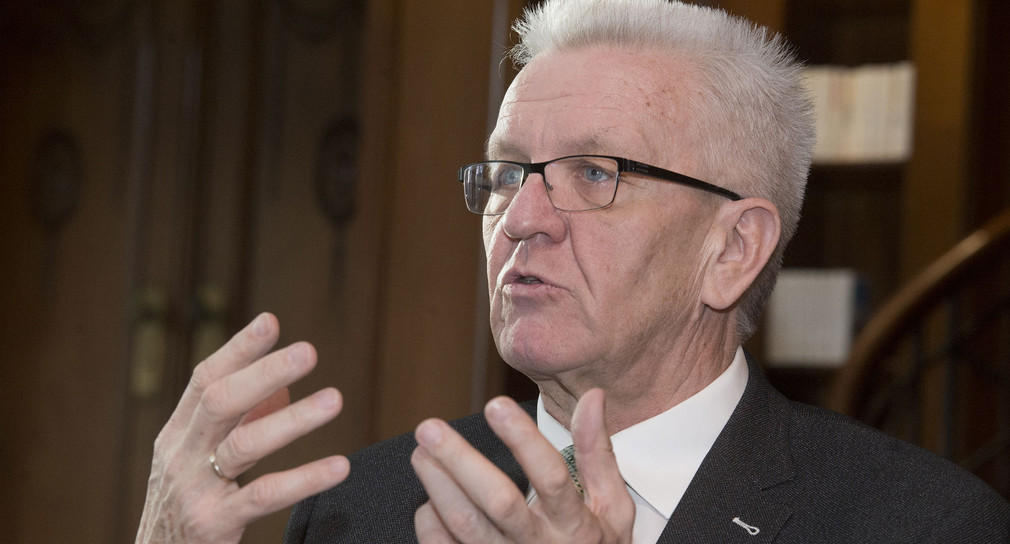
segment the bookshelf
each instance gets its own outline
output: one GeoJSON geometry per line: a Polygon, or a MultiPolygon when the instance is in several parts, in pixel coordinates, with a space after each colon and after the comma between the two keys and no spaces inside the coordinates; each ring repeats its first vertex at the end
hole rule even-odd
{"type": "MultiPolygon", "coordinates": [[[[855,271],[865,286],[866,313],[878,308],[916,266],[907,262],[921,259],[935,249],[909,249],[908,244],[928,245],[928,241],[906,233],[928,219],[924,210],[909,206],[937,180],[922,176],[920,142],[924,112],[935,105],[920,103],[924,77],[926,87],[948,70],[915,46],[923,42],[927,32],[944,47],[963,39],[969,27],[959,27],[941,36],[925,30],[950,15],[942,13],[951,6],[934,0],[720,0],[721,7],[783,32],[796,48],[797,55],[810,66],[851,74],[870,66],[906,66],[915,71],[913,106],[909,107],[911,141],[907,151],[889,158],[848,156],[843,160],[826,160],[819,156],[811,171],[801,225],[785,256],[785,266],[799,268],[843,268],[855,271]]],[[[769,377],[788,396],[820,405],[833,379],[832,370],[799,368],[770,370],[769,377]]],[[[747,346],[756,353],[765,353],[761,330],[747,346]]]]}
{"type": "Polygon", "coordinates": [[[969,229],[972,193],[973,96],[978,67],[978,41],[989,0],[767,0],[754,2],[754,9],[778,9],[783,31],[796,47],[800,57],[811,64],[849,68],[871,64],[911,63],[915,71],[911,150],[906,158],[888,163],[849,161],[846,165],[816,163],[810,177],[807,206],[799,236],[787,258],[787,266],[853,266],[869,283],[872,310],[899,285],[958,241],[969,229]],[[853,213],[852,217],[839,217],[839,209],[853,213]]]}
{"type": "Polygon", "coordinates": [[[869,64],[888,63],[909,58],[910,17],[912,0],[788,0],[780,7],[784,12],[784,27],[778,30],[783,30],[793,44],[797,46],[800,57],[812,64],[832,64],[850,66],[869,64]]]}
{"type": "MultiPolygon", "coordinates": [[[[866,283],[868,299],[867,313],[873,313],[904,282],[956,243],[978,222],[983,211],[978,203],[984,196],[994,201],[989,207],[999,209],[1010,201],[1006,190],[984,190],[1002,182],[979,177],[981,167],[999,160],[1004,152],[981,154],[982,144],[1000,133],[1002,125],[984,123],[1005,107],[1006,99],[979,99],[987,88],[1007,88],[991,75],[1004,72],[1006,49],[994,49],[990,37],[1010,15],[1004,0],[722,0],[718,3],[730,11],[763,22],[784,33],[796,47],[799,56],[810,64],[852,68],[868,64],[908,62],[916,68],[911,150],[906,159],[892,162],[852,161],[845,164],[815,164],[810,177],[803,221],[786,255],[786,267],[845,268],[855,270],[866,283]]],[[[816,403],[831,377],[819,376],[814,378],[801,374],[791,381],[774,380],[787,394],[816,403]]],[[[763,353],[759,338],[749,347],[756,353],[763,353]]]]}
{"type": "MultiPolygon", "coordinates": [[[[898,286],[900,275],[895,258],[900,252],[902,192],[905,185],[907,153],[880,161],[870,154],[858,151],[840,160],[819,156],[811,172],[801,226],[786,255],[786,267],[853,268],[866,285],[870,309],[875,308],[898,286]]],[[[861,71],[881,67],[911,66],[909,52],[912,0],[791,0],[784,3],[783,31],[797,49],[799,57],[816,69],[836,71],[853,81],[861,71]]],[[[840,140],[846,135],[834,135],[840,140]]]]}

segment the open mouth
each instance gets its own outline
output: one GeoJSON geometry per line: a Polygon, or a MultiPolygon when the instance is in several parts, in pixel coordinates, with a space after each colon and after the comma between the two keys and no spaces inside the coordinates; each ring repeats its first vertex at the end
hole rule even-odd
{"type": "Polygon", "coordinates": [[[532,276],[522,276],[517,279],[517,283],[528,284],[526,285],[533,284],[539,284],[543,283],[539,278],[532,276]]]}

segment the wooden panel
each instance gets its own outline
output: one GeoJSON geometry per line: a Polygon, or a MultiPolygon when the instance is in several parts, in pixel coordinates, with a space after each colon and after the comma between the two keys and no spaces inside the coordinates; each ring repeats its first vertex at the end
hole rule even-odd
{"type": "Polygon", "coordinates": [[[974,0],[914,0],[913,5],[912,58],[918,69],[913,156],[908,165],[903,207],[901,268],[903,277],[908,278],[955,244],[965,232],[968,191],[968,135],[972,90],[972,68],[974,60],[974,0]]]}
{"type": "Polygon", "coordinates": [[[375,439],[410,430],[426,416],[453,417],[470,412],[471,363],[474,343],[475,272],[481,260],[480,219],[466,211],[455,175],[458,166],[482,156],[488,95],[487,78],[492,16],[491,3],[456,0],[436,3],[403,2],[397,17],[395,122],[389,152],[390,167],[389,194],[384,209],[385,231],[378,398],[375,439]]]}
{"type": "MultiPolygon", "coordinates": [[[[259,22],[260,50],[255,52],[258,73],[254,78],[254,102],[246,161],[252,183],[252,210],[247,234],[249,294],[243,302],[249,317],[264,309],[276,313],[282,326],[280,345],[309,340],[319,352],[319,365],[309,377],[292,387],[292,398],[300,398],[324,386],[337,386],[344,394],[344,410],[337,420],[263,461],[247,478],[337,453],[348,454],[371,442],[375,384],[378,298],[382,249],[383,196],[386,189],[387,133],[390,59],[388,43],[395,30],[390,26],[390,2],[358,2],[358,9],[335,14],[306,8],[293,16],[271,2],[259,22]],[[356,169],[355,181],[349,186],[343,176],[356,169]],[[326,19],[330,24],[315,27],[311,22],[326,19]]],[[[253,523],[242,542],[277,542],[287,521],[287,510],[253,523]]],[[[219,16],[230,19],[226,9],[219,16]]],[[[226,109],[225,97],[219,104],[226,109]]]]}
{"type": "MultiPolygon", "coordinates": [[[[114,24],[97,24],[86,7],[57,15],[43,6],[0,9],[0,65],[7,76],[0,83],[0,163],[5,197],[2,201],[3,284],[0,303],[18,310],[1,317],[0,398],[4,398],[2,466],[4,539],[13,542],[131,542],[139,520],[154,436],[166,420],[196,361],[259,310],[274,310],[283,322],[282,342],[310,339],[321,352],[320,370],[294,396],[330,383],[344,389],[348,410],[339,421],[258,467],[263,471],[362,446],[371,439],[382,209],[388,133],[389,2],[374,2],[369,24],[337,18],[328,40],[317,31],[310,15],[306,35],[289,36],[297,30],[277,3],[143,2],[131,5],[114,24]],[[78,143],[84,171],[80,203],[65,223],[49,226],[34,214],[29,197],[35,149],[51,129],[63,129],[78,143]],[[361,158],[373,176],[354,185],[355,213],[337,220],[320,202],[318,181],[355,159],[353,150],[332,160],[331,127],[360,113],[361,158]],[[155,315],[144,323],[164,341],[134,342],[142,300],[155,315]],[[162,373],[138,373],[138,361],[162,361],[162,373]],[[359,91],[366,50],[370,93],[359,91]],[[144,388],[131,387],[131,377],[152,376],[144,388]],[[368,49],[344,39],[362,40],[367,31],[368,49]]],[[[264,520],[249,531],[246,542],[277,542],[287,517],[282,513],[264,520]]],[[[335,15],[350,17],[343,2],[335,15]]]]}
{"type": "Polygon", "coordinates": [[[23,9],[20,14],[1,13],[0,50],[0,171],[3,197],[0,201],[0,244],[4,256],[0,270],[0,304],[5,310],[0,318],[0,385],[2,441],[0,463],[3,494],[3,540],[10,542],[114,542],[122,398],[124,337],[121,333],[128,303],[125,289],[128,263],[123,259],[129,225],[120,184],[116,185],[123,158],[118,131],[124,118],[121,106],[129,91],[123,76],[129,56],[121,41],[88,47],[86,34],[72,32],[66,21],[48,16],[43,11],[23,9]],[[62,134],[66,147],[47,147],[44,142],[51,134],[62,134]],[[67,150],[79,160],[79,178],[68,159],[67,150]],[[67,199],[77,186],[80,197],[67,199]]]}
{"type": "Polygon", "coordinates": [[[973,141],[976,145],[972,155],[977,168],[975,172],[975,181],[971,228],[976,228],[1010,207],[1010,155],[1006,151],[1010,143],[1010,70],[1005,69],[1010,63],[1010,41],[1005,39],[1005,30],[1010,27],[1010,3],[1003,0],[982,0],[977,34],[980,43],[976,65],[976,95],[973,141]]]}

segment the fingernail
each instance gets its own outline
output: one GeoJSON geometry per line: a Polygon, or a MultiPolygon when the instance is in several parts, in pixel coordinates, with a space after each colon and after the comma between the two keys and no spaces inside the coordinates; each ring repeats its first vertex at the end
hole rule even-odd
{"type": "Polygon", "coordinates": [[[261,314],[253,321],[253,330],[256,335],[261,336],[265,336],[269,333],[269,329],[267,323],[267,319],[265,314],[261,314]]]}
{"type": "Polygon", "coordinates": [[[504,411],[504,404],[500,399],[496,398],[488,402],[485,408],[485,416],[489,418],[493,418],[497,419],[503,417],[504,411]]]}
{"type": "Polygon", "coordinates": [[[334,389],[327,389],[320,392],[315,399],[316,405],[320,408],[326,410],[332,409],[338,405],[339,400],[339,393],[334,389]]]}
{"type": "Polygon", "coordinates": [[[309,360],[309,350],[306,344],[302,343],[296,343],[289,349],[289,360],[293,363],[300,366],[309,360]]]}
{"type": "Polygon", "coordinates": [[[514,414],[512,408],[504,398],[499,397],[493,399],[486,404],[485,409],[485,417],[490,420],[504,423],[510,417],[514,414]]]}
{"type": "Polygon", "coordinates": [[[326,463],[326,467],[330,472],[332,476],[346,475],[349,471],[349,462],[345,457],[339,456],[329,459],[326,463]]]}
{"type": "Polygon", "coordinates": [[[419,425],[415,434],[415,436],[418,442],[423,445],[429,446],[438,444],[442,438],[442,431],[437,423],[431,420],[426,420],[419,425]]]}

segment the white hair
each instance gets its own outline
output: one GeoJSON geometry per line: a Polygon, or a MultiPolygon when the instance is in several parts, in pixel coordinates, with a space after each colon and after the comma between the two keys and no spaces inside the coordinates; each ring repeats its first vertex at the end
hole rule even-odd
{"type": "Polygon", "coordinates": [[[690,105],[688,134],[695,136],[705,180],[731,189],[746,197],[764,197],[777,206],[782,222],[782,236],[768,264],[738,303],[740,311],[736,326],[741,342],[753,333],[759,316],[775,284],[786,244],[793,237],[799,219],[815,138],[811,103],[802,81],[801,65],[781,36],[721,10],[669,0],[547,0],[525,12],[513,27],[520,39],[509,55],[520,68],[544,52],[579,49],[595,45],[670,50],[671,57],[685,61],[696,71],[693,82],[700,86],[690,105]]]}

